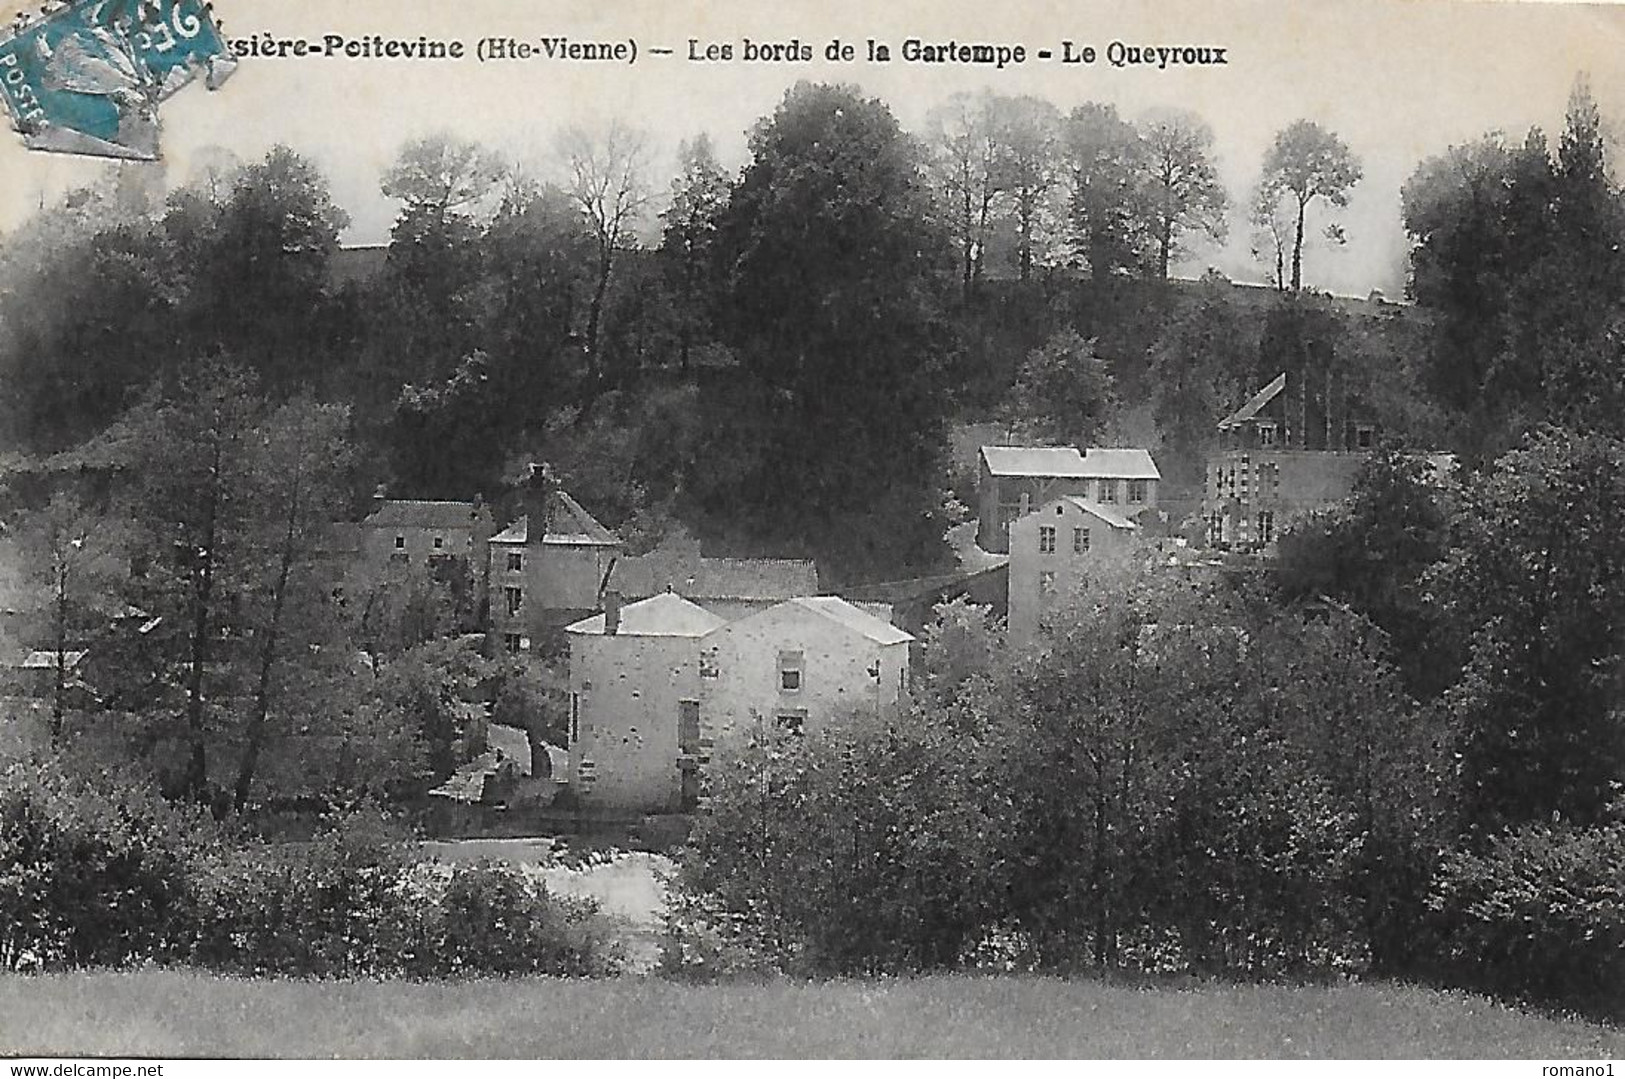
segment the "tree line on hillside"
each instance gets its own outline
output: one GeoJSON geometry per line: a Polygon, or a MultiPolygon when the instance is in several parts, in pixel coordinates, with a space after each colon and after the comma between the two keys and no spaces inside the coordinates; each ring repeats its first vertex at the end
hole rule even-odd
{"type": "MultiPolygon", "coordinates": [[[[682,144],[678,174],[657,198],[647,136],[625,125],[560,132],[547,169],[506,161],[496,151],[447,134],[412,140],[380,176],[380,192],[401,205],[381,268],[356,270],[358,255],[338,249],[348,218],[312,164],[284,146],[247,166],[209,157],[189,182],[164,197],[131,165],[100,189],[75,192],[9,237],[0,260],[6,341],[0,343],[0,368],[15,387],[3,415],[12,449],[48,455],[100,434],[150,387],[214,355],[248,368],[275,401],[301,392],[348,405],[361,459],[356,496],[383,482],[404,495],[447,498],[506,492],[526,461],[545,456],[616,526],[652,543],[677,521],[722,546],[826,556],[841,577],[893,576],[940,561],[944,423],[957,412],[990,406],[1019,354],[988,365],[977,340],[1008,296],[986,271],[1006,263],[1029,323],[1096,336],[1111,324],[1144,322],[1135,311],[1050,312],[1057,281],[1160,281],[1192,238],[1221,235],[1229,199],[1216,178],[1212,129],[1194,113],[1162,110],[1130,123],[1108,105],[1086,104],[1064,116],[1044,101],[985,93],[950,97],[917,137],[903,131],[885,106],[848,87],[800,85],[750,135],[751,163],[729,176],[702,134],[682,144]],[[675,434],[652,443],[639,433],[659,427],[675,434]]],[[[1307,121],[1285,130],[1263,167],[1257,201],[1295,207],[1298,249],[1309,200],[1341,201],[1360,172],[1347,146],[1307,121]]],[[[1112,357],[1125,388],[1133,389],[1141,356],[1112,357]]]]}

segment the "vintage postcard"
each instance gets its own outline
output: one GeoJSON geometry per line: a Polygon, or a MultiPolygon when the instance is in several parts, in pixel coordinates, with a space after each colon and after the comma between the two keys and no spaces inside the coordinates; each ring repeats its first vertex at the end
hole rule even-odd
{"type": "Polygon", "coordinates": [[[1424,0],[1194,0],[971,3],[285,0],[0,0],[0,1057],[201,1060],[593,1057],[1512,1058],[1603,1076],[1625,1052],[1625,695],[1625,5],[1424,0]]]}

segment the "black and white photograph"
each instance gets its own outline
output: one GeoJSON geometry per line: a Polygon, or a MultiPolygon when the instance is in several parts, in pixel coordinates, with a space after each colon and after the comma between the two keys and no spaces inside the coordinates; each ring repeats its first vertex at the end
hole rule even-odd
{"type": "Polygon", "coordinates": [[[1172,1074],[1160,1061],[1410,1061],[1466,1075],[1495,1060],[1526,1076],[1609,1077],[1625,1060],[1625,5],[1445,0],[893,3],[605,0],[0,0],[0,1059],[7,1074],[182,1078],[293,1060],[337,1076],[334,1062],[603,1060],[1098,1060],[1112,1073],[1172,1074]]]}

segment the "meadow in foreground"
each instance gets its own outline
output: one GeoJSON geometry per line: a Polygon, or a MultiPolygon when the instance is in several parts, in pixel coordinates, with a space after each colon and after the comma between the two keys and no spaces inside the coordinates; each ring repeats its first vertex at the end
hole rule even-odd
{"type": "Polygon", "coordinates": [[[538,979],[438,983],[262,981],[179,972],[149,972],[0,977],[0,1054],[362,1058],[707,1057],[1367,1058],[1372,1057],[1599,1059],[1625,1057],[1625,1031],[1517,1011],[1474,996],[1393,985],[1128,987],[1031,977],[972,977],[689,985],[649,979],[576,980],[538,979]]]}

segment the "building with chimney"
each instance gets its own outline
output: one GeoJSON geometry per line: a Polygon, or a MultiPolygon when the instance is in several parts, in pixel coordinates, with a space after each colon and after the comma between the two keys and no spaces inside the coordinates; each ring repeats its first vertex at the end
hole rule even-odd
{"type": "Polygon", "coordinates": [[[525,514],[490,539],[488,566],[491,650],[517,654],[530,652],[550,634],[600,608],[610,569],[621,549],[621,541],[560,488],[545,465],[532,465],[523,492],[525,514]]]}
{"type": "Polygon", "coordinates": [[[1091,448],[1082,454],[1074,447],[1031,447],[982,446],[980,456],[977,544],[985,551],[1008,553],[1012,522],[1063,495],[1077,496],[1114,509],[1125,516],[1134,517],[1156,506],[1161,475],[1148,450],[1132,448],[1091,448]]]}
{"type": "Polygon", "coordinates": [[[1295,394],[1283,372],[1218,424],[1218,446],[1207,458],[1203,505],[1209,547],[1248,551],[1266,550],[1293,520],[1347,499],[1377,437],[1376,425],[1366,418],[1359,403],[1337,393],[1335,380],[1322,392],[1299,387],[1295,394]]]}
{"type": "Polygon", "coordinates": [[[391,499],[380,495],[374,497],[372,510],[359,526],[360,557],[365,567],[374,573],[396,567],[429,568],[458,557],[477,567],[484,563],[484,544],[490,538],[492,519],[488,509],[478,497],[473,502],[391,499]]]}
{"type": "Polygon", "coordinates": [[[569,784],[581,806],[593,809],[645,813],[687,811],[696,808],[700,791],[700,774],[707,753],[701,742],[701,640],[724,624],[722,619],[672,592],[623,606],[617,592],[605,593],[603,612],[567,626],[570,653],[569,784]]]}

